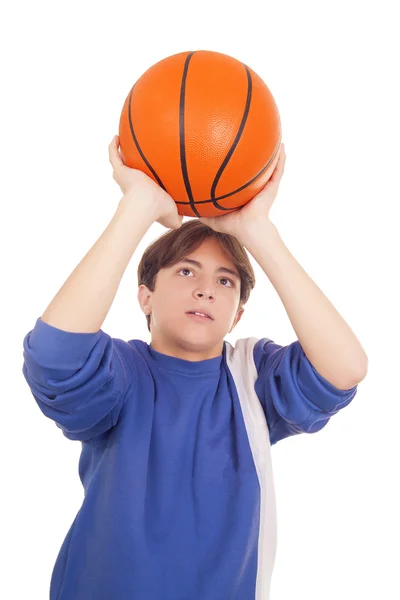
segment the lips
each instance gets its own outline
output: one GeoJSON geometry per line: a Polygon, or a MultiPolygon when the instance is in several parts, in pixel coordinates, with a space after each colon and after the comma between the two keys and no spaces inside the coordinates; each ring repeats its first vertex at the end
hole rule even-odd
{"type": "Polygon", "coordinates": [[[194,314],[196,312],[201,313],[208,316],[207,317],[211,320],[213,320],[213,317],[207,312],[196,309],[196,310],[191,311],[187,311],[186,315],[187,314],[194,314]]]}

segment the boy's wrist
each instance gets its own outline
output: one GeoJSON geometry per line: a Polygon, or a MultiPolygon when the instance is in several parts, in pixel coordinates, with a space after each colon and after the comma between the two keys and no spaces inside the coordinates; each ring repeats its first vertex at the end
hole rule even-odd
{"type": "Polygon", "coordinates": [[[126,215],[137,216],[139,212],[147,216],[154,221],[158,218],[159,210],[159,205],[155,199],[145,194],[139,194],[135,191],[132,190],[125,193],[118,205],[117,212],[122,212],[126,215]]]}

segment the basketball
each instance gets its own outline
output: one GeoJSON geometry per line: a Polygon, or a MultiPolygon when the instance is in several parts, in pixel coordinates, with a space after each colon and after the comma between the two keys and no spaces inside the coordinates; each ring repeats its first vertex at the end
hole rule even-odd
{"type": "Polygon", "coordinates": [[[176,202],[178,214],[193,217],[208,217],[219,216],[236,210],[251,200],[264,186],[273,173],[278,159],[282,134],[280,118],[276,103],[267,85],[251,68],[234,58],[218,52],[200,50],[180,53],[168,57],[151,66],[134,84],[125,101],[120,115],[119,132],[121,157],[126,166],[143,171],[163,188],[176,202]]]}

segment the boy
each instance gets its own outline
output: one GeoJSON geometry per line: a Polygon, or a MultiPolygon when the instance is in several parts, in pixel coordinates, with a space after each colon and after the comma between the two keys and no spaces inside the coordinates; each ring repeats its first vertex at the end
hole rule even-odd
{"type": "Polygon", "coordinates": [[[59,551],[50,586],[50,600],[268,600],[276,546],[276,512],[270,446],[287,436],[320,431],[334,414],[351,402],[367,370],[367,358],[355,335],[287,251],[267,216],[283,172],[283,149],[272,177],[260,194],[239,211],[213,219],[193,220],[183,225],[172,198],[143,173],[126,167],[120,159],[117,136],[108,147],[115,177],[124,195],[109,226],[64,284],[33,329],[25,336],[23,373],[42,412],[54,421],[68,439],[82,441],[79,472],[85,492],[83,503],[59,551]],[[299,339],[284,348],[266,338],[240,339],[233,348],[223,337],[237,325],[255,278],[243,246],[258,260],[279,293],[299,339]],[[128,341],[112,338],[100,329],[109,310],[128,262],[148,227],[156,220],[172,230],[146,250],[139,267],[139,300],[151,334],[151,345],[136,339],[128,341]]]}

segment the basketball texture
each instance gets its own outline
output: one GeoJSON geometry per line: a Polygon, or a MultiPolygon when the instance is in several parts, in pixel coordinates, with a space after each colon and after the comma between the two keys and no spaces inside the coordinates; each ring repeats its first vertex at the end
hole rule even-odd
{"type": "Polygon", "coordinates": [[[200,50],[180,53],[166,58],[150,67],[136,82],[125,100],[120,117],[119,130],[121,157],[127,166],[143,171],[161,186],[176,202],[179,215],[194,217],[217,216],[231,212],[246,204],[262,189],[272,174],[276,165],[281,141],[281,124],[277,105],[268,87],[254,71],[236,59],[221,53],[200,50]]]}

